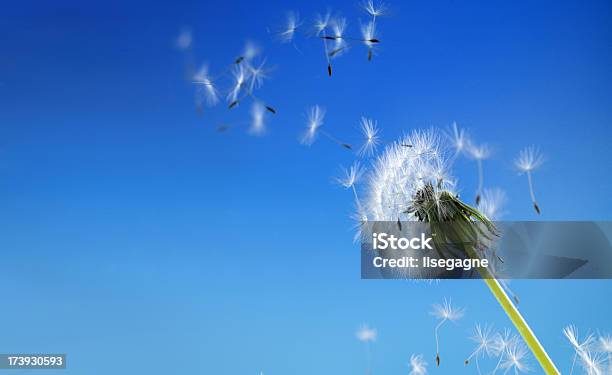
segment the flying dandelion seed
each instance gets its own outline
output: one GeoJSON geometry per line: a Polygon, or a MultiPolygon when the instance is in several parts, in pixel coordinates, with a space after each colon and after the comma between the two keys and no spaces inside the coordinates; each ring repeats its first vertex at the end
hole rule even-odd
{"type": "Polygon", "coordinates": [[[326,60],[327,64],[327,70],[330,77],[332,76],[332,67],[330,59],[328,45],[327,43],[330,37],[329,38],[327,34],[327,30],[330,25],[331,14],[332,13],[328,12],[323,15],[317,14],[314,25],[316,36],[320,37],[322,41],[326,60]]]}
{"type": "Polygon", "coordinates": [[[374,52],[373,50],[376,43],[378,43],[378,39],[376,37],[376,23],[372,20],[361,26],[361,31],[363,39],[363,42],[367,48],[368,52],[368,61],[372,60],[374,52]]]}
{"type": "Polygon", "coordinates": [[[356,335],[357,339],[365,344],[366,356],[366,366],[367,364],[366,372],[367,374],[371,373],[371,354],[370,343],[375,341],[377,337],[377,331],[368,327],[367,325],[363,325],[357,330],[356,335]]]}
{"type": "Polygon", "coordinates": [[[409,375],[426,375],[428,374],[427,367],[428,363],[424,360],[422,355],[416,355],[412,354],[410,358],[409,367],[410,365],[410,371],[409,375]]]}
{"type": "Polygon", "coordinates": [[[346,18],[340,18],[342,17],[334,19],[331,23],[332,36],[334,41],[333,48],[328,54],[329,57],[337,57],[347,50],[348,45],[344,37],[344,33],[347,26],[347,22],[346,18]]]}
{"type": "Polygon", "coordinates": [[[538,148],[534,146],[530,146],[520,151],[520,152],[514,163],[516,168],[522,173],[526,173],[528,180],[529,189],[531,198],[535,210],[539,215],[541,211],[536,199],[533,186],[531,173],[536,169],[542,165],[544,161],[544,156],[540,152],[538,148]]]}
{"type": "Polygon", "coordinates": [[[604,358],[598,353],[593,353],[588,350],[584,350],[579,353],[581,367],[582,367],[586,374],[591,375],[604,375],[603,369],[604,365],[604,358]]]}
{"type": "Polygon", "coordinates": [[[468,145],[469,141],[468,137],[464,129],[460,128],[455,121],[453,123],[449,132],[444,132],[451,145],[454,150],[454,155],[450,158],[449,163],[452,165],[458,156],[465,152],[468,145]]]}
{"type": "Polygon", "coordinates": [[[435,328],[436,354],[436,363],[438,367],[440,365],[439,344],[439,340],[438,331],[446,321],[456,321],[462,318],[464,314],[464,310],[461,308],[453,308],[450,300],[445,299],[442,305],[438,304],[434,305],[431,314],[436,317],[439,321],[435,328]]]}
{"type": "Polygon", "coordinates": [[[305,145],[311,145],[316,139],[319,128],[323,125],[323,121],[325,116],[325,109],[324,109],[317,105],[312,107],[308,113],[307,128],[303,134],[301,138],[301,143],[305,145]]]}
{"type": "Polygon", "coordinates": [[[604,354],[605,354],[607,358],[608,368],[608,372],[612,374],[612,336],[608,335],[607,336],[603,336],[599,337],[599,351],[604,354]]]}
{"type": "Polygon", "coordinates": [[[253,90],[260,88],[263,84],[264,79],[268,78],[268,71],[265,67],[265,60],[263,60],[258,66],[254,66],[249,64],[247,69],[249,70],[249,81],[250,81],[248,93],[251,94],[255,91],[253,90]]]}
{"type": "Polygon", "coordinates": [[[492,374],[495,374],[499,368],[505,356],[505,354],[508,349],[514,342],[520,339],[516,336],[511,335],[511,331],[508,329],[504,329],[503,333],[496,333],[493,339],[491,346],[491,351],[494,356],[499,358],[495,368],[493,369],[492,374]]]}
{"type": "Polygon", "coordinates": [[[240,64],[244,62],[249,63],[257,56],[260,54],[261,50],[258,45],[250,41],[245,44],[245,46],[241,55],[235,59],[235,64],[240,64]]]}
{"type": "Polygon", "coordinates": [[[363,117],[361,119],[361,128],[365,139],[364,143],[359,150],[359,155],[364,155],[371,156],[375,151],[380,142],[378,134],[379,132],[376,121],[363,117]]]}
{"type": "Polygon", "coordinates": [[[507,196],[504,190],[497,188],[492,189],[484,189],[480,202],[477,207],[479,211],[483,213],[486,217],[493,221],[499,220],[503,215],[503,208],[507,201],[507,196]]]}
{"type": "Polygon", "coordinates": [[[230,109],[237,105],[239,100],[240,93],[244,86],[249,74],[247,70],[244,65],[238,65],[233,69],[232,74],[234,79],[234,83],[228,95],[227,99],[229,103],[229,107],[230,109]]]}
{"type": "Polygon", "coordinates": [[[515,375],[517,375],[522,372],[527,372],[530,370],[525,362],[527,358],[527,348],[522,342],[517,340],[511,343],[506,350],[505,357],[500,366],[501,368],[506,370],[505,373],[511,370],[514,370],[515,375]]]}
{"type": "Polygon", "coordinates": [[[299,14],[295,12],[288,12],[286,22],[284,29],[278,33],[279,38],[282,43],[287,43],[292,41],[294,37],[297,30],[302,24],[300,20],[299,14]]]}
{"type": "Polygon", "coordinates": [[[266,131],[265,124],[265,110],[266,112],[265,106],[260,102],[256,101],[252,103],[251,112],[251,124],[249,132],[254,135],[261,135],[266,131]]]}
{"type": "Polygon", "coordinates": [[[475,328],[475,334],[470,339],[475,342],[477,345],[473,352],[469,356],[464,362],[466,366],[469,364],[471,359],[475,358],[476,365],[478,373],[481,374],[479,362],[479,357],[483,357],[485,355],[490,356],[493,351],[494,339],[491,334],[491,326],[485,326],[483,330],[480,324],[477,324],[475,328]]]}
{"type": "Polygon", "coordinates": [[[470,144],[468,148],[468,151],[471,157],[477,162],[478,168],[478,186],[476,198],[475,200],[477,205],[479,204],[481,199],[484,181],[483,168],[483,161],[490,157],[491,152],[487,144],[482,144],[478,146],[470,144]]]}
{"type": "Polygon", "coordinates": [[[192,33],[190,29],[185,28],[181,31],[176,39],[175,44],[178,49],[184,51],[190,49],[192,44],[193,38],[192,33]]]}
{"type": "Polygon", "coordinates": [[[362,8],[374,19],[381,16],[385,14],[387,10],[386,4],[380,3],[377,7],[374,1],[375,0],[368,0],[363,3],[362,8]]]}
{"type": "Polygon", "coordinates": [[[588,351],[589,347],[593,344],[594,340],[595,340],[593,335],[588,335],[584,341],[580,342],[577,330],[574,325],[570,325],[563,328],[563,333],[572,346],[575,352],[573,357],[572,364],[570,371],[570,375],[572,374],[575,366],[576,361],[582,353],[588,351]]]}
{"type": "Polygon", "coordinates": [[[209,106],[213,106],[217,104],[219,100],[218,96],[218,92],[213,82],[208,74],[208,65],[203,65],[198,72],[194,75],[193,79],[193,83],[198,87],[196,94],[198,97],[198,101],[202,101],[199,99],[202,95],[205,97],[206,101],[209,106]]]}
{"type": "Polygon", "coordinates": [[[355,162],[349,169],[345,169],[344,173],[344,177],[338,178],[336,180],[337,182],[347,189],[351,189],[353,193],[358,209],[358,211],[362,211],[361,207],[361,203],[358,196],[355,186],[357,182],[362,178],[363,172],[359,163],[355,162]]]}

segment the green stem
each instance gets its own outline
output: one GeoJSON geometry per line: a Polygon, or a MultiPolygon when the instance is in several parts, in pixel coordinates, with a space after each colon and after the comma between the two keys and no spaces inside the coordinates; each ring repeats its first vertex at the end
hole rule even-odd
{"type": "Polygon", "coordinates": [[[532,331],[523,317],[503,289],[500,284],[495,278],[484,277],[488,275],[483,275],[485,282],[518,331],[545,372],[547,374],[555,374],[559,375],[560,373],[535,335],[532,331]]]}

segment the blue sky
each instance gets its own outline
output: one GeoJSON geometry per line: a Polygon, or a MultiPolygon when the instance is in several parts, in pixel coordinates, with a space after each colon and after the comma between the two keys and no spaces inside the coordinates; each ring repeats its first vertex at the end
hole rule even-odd
{"type": "MultiPolygon", "coordinates": [[[[364,370],[363,349],[353,333],[364,322],[380,330],[373,352],[376,374],[405,372],[410,353],[422,353],[431,364],[434,358],[433,319],[427,311],[447,296],[468,310],[465,319],[443,330],[443,373],[474,373],[462,366],[474,322],[506,327],[510,324],[480,281],[458,281],[431,285],[397,281],[359,280],[358,245],[352,243],[351,195],[331,182],[341,167],[354,161],[354,156],[322,138],[309,148],[298,144],[308,106],[319,104],[327,108],[325,129],[349,142],[359,143],[358,122],[363,114],[377,119],[386,141],[418,127],[447,127],[453,120],[469,129],[473,137],[494,147],[493,158],[485,163],[485,186],[505,188],[510,199],[506,219],[535,220],[524,178],[517,176],[510,162],[522,147],[534,143],[547,154],[547,163],[533,176],[545,220],[609,220],[612,202],[609,198],[612,73],[610,2],[563,1],[498,3],[441,1],[390,3],[391,15],[379,20],[382,42],[377,56],[368,64],[365,51],[357,46],[335,62],[333,78],[327,78],[320,41],[299,36],[296,47],[274,43],[266,29],[281,24],[286,10],[297,10],[307,22],[328,8],[343,12],[354,34],[365,17],[354,2],[233,2],[218,4],[210,2],[55,2],[25,2],[6,6],[0,16],[0,192],[0,247],[3,251],[0,290],[5,299],[0,315],[5,324],[0,340],[0,352],[64,352],[69,354],[69,374],[147,373],[266,374],[354,373],[364,370]],[[259,41],[274,71],[260,93],[278,109],[264,138],[251,137],[240,124],[247,120],[248,107],[230,113],[220,106],[198,117],[193,109],[193,88],[184,79],[184,58],[173,46],[175,36],[185,25],[193,28],[196,59],[220,70],[236,57],[246,40],[259,41]],[[222,135],[213,129],[227,119],[237,126],[222,135]]],[[[609,281],[516,281],[512,286],[522,299],[521,310],[560,368],[567,370],[572,355],[560,332],[570,322],[584,331],[612,331],[609,281]]],[[[472,198],[476,183],[476,164],[462,159],[455,168],[463,195],[472,198]]]]}

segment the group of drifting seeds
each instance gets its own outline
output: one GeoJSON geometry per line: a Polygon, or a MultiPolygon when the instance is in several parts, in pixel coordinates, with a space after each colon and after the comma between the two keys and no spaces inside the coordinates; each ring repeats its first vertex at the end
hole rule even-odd
{"type": "MultiPolygon", "coordinates": [[[[471,353],[467,355],[463,365],[467,366],[473,363],[477,373],[483,375],[480,360],[486,358],[493,360],[492,369],[483,373],[492,375],[503,371],[503,375],[509,372],[516,374],[529,372],[531,368],[527,363],[528,359],[528,350],[522,338],[507,329],[495,333],[490,325],[475,324],[474,332],[470,339],[475,345],[471,353]]],[[[590,334],[581,340],[575,327],[571,325],[563,328],[563,333],[574,350],[574,354],[569,374],[573,373],[577,364],[587,375],[604,375],[612,373],[612,336],[590,334]]],[[[434,329],[436,348],[435,360],[437,367],[441,365],[439,331],[446,322],[455,322],[464,317],[464,309],[453,306],[450,300],[445,299],[443,303],[434,305],[431,313],[438,321],[434,329]]],[[[366,352],[366,373],[372,373],[371,345],[377,338],[377,331],[364,325],[356,332],[356,337],[365,344],[366,352]]],[[[410,375],[428,375],[427,364],[422,355],[412,354],[409,361],[410,375]]]]}
{"type": "MultiPolygon", "coordinates": [[[[266,113],[277,114],[277,109],[256,95],[256,90],[262,86],[265,79],[269,77],[270,69],[266,67],[266,58],[260,58],[261,50],[256,44],[248,43],[242,54],[238,55],[233,62],[214,74],[210,73],[209,64],[202,64],[199,68],[195,68],[193,46],[193,37],[190,30],[184,29],[177,38],[175,46],[185,54],[187,62],[187,75],[195,87],[195,109],[200,113],[207,107],[215,107],[224,95],[227,102],[227,109],[231,110],[250,99],[251,103],[249,132],[257,136],[266,132],[266,113]]],[[[347,19],[328,12],[316,15],[310,29],[301,21],[298,13],[290,11],[283,29],[273,32],[281,43],[294,42],[296,36],[303,28],[306,35],[313,36],[321,40],[325,57],[327,73],[332,77],[332,61],[346,53],[353,44],[358,43],[366,47],[368,60],[371,61],[374,55],[375,48],[380,42],[377,36],[377,18],[385,14],[387,8],[382,4],[375,4],[373,0],[369,0],[362,4],[362,9],[369,15],[370,20],[361,26],[361,37],[347,35],[347,19]]],[[[351,149],[350,145],[342,143],[325,132],[328,137],[346,148],[351,149]]],[[[223,124],[217,127],[217,131],[222,132],[229,128],[229,124],[223,124]]],[[[324,111],[320,113],[312,113],[314,122],[318,116],[324,116],[324,111]]],[[[315,107],[313,111],[322,109],[315,107]]],[[[304,142],[309,142],[306,136],[304,142]]]]}

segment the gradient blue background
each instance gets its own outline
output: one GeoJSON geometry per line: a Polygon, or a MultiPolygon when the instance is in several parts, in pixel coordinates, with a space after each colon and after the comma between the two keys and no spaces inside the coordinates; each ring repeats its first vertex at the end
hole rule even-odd
{"type": "MultiPolygon", "coordinates": [[[[373,349],[375,374],[406,373],[409,354],[423,352],[433,373],[474,373],[462,363],[471,346],[466,339],[476,321],[507,328],[510,324],[481,281],[457,281],[434,285],[359,279],[358,246],[352,243],[352,195],[330,182],[354,157],[323,138],[309,148],[297,144],[308,106],[319,103],[329,110],[324,128],[350,142],[359,142],[358,121],[363,114],[377,119],[387,141],[415,128],[444,127],[454,121],[470,129],[476,140],[489,142],[496,152],[485,164],[485,186],[505,188],[510,198],[506,219],[536,219],[529,202],[526,181],[513,171],[511,161],[521,148],[534,142],[544,150],[549,160],[534,176],[544,220],[609,220],[611,207],[612,57],[611,4],[607,1],[473,2],[392,2],[390,17],[380,19],[382,45],[373,62],[367,63],[365,50],[356,47],[336,62],[334,77],[327,79],[320,42],[299,35],[296,48],[273,42],[266,29],[281,24],[286,10],[297,10],[308,20],[328,7],[343,11],[353,34],[364,17],[354,2],[124,2],[28,2],[5,4],[0,15],[0,309],[0,352],[64,352],[69,354],[69,374],[258,374],[343,374],[364,372],[364,350],[353,334],[363,322],[380,330],[373,349]],[[259,41],[275,71],[260,93],[278,109],[266,137],[254,138],[238,127],[220,135],[213,130],[229,116],[237,124],[248,119],[246,107],[228,115],[223,105],[197,118],[193,106],[193,87],[184,80],[184,56],[172,46],[180,28],[188,24],[194,30],[196,58],[219,70],[236,57],[247,39],[259,41]],[[442,330],[442,369],[431,368],[435,353],[430,306],[446,297],[468,310],[465,319],[442,330]]],[[[568,370],[572,353],[560,330],[574,322],[581,330],[611,332],[611,283],[604,281],[513,282],[512,286],[522,299],[521,309],[561,369],[568,370]]],[[[471,198],[476,185],[476,164],[464,158],[455,165],[463,194],[471,198]]]]}

